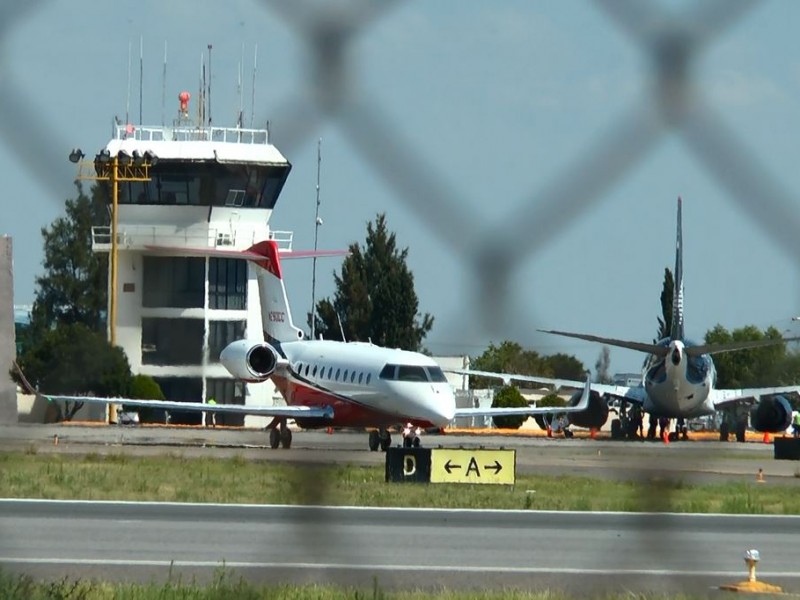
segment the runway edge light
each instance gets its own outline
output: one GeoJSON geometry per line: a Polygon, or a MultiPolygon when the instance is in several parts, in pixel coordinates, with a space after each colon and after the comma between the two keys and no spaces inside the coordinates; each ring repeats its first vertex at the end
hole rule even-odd
{"type": "Polygon", "coordinates": [[[744,554],[744,560],[748,568],[748,580],[730,584],[726,584],[719,586],[720,590],[739,592],[765,594],[783,594],[782,587],[764,582],[757,581],[755,572],[756,566],[760,559],[760,552],[756,549],[749,549],[744,554]]]}

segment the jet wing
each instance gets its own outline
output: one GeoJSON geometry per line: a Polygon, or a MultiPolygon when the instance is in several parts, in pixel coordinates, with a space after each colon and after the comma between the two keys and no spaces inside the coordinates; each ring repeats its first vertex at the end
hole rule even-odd
{"type": "Polygon", "coordinates": [[[761,396],[786,395],[800,395],[800,386],[790,386],[763,388],[719,389],[714,389],[709,393],[715,409],[722,409],[738,404],[754,404],[761,400],[761,396]]]}
{"type": "Polygon", "coordinates": [[[41,394],[43,397],[52,402],[60,401],[79,402],[104,405],[121,404],[128,406],[157,409],[172,411],[207,412],[293,418],[308,417],[333,418],[333,409],[329,406],[312,407],[306,406],[252,406],[233,404],[207,404],[203,403],[134,399],[118,397],[102,397],[80,396],[50,395],[41,394]]]}
{"type": "Polygon", "coordinates": [[[530,416],[544,414],[560,414],[576,412],[581,412],[587,409],[589,405],[590,394],[594,389],[594,385],[587,376],[587,381],[581,385],[583,386],[583,391],[578,403],[573,406],[549,407],[525,407],[501,408],[497,407],[483,408],[456,408],[454,417],[495,416],[510,416],[517,415],[530,416]]]}
{"type": "MultiPolygon", "coordinates": [[[[509,385],[511,381],[517,381],[530,382],[553,386],[557,388],[579,389],[584,388],[587,383],[575,380],[551,378],[537,376],[501,373],[477,370],[455,369],[442,369],[450,373],[471,376],[477,376],[502,380],[504,385],[509,385]]],[[[595,383],[591,383],[591,391],[604,395],[626,400],[631,403],[640,404],[644,402],[645,392],[642,386],[634,387],[595,383]]]]}

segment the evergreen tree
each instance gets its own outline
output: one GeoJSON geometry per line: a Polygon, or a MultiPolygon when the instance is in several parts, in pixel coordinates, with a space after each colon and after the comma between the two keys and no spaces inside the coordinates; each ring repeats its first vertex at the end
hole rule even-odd
{"type": "MultiPolygon", "coordinates": [[[[585,378],[585,369],[582,363],[574,356],[561,353],[549,356],[542,356],[537,351],[523,349],[518,343],[507,340],[497,345],[491,343],[481,356],[471,360],[471,369],[499,373],[542,376],[541,377],[581,380],[585,378]]],[[[496,384],[496,380],[473,376],[470,380],[470,388],[477,389],[491,387],[496,384]]]]}
{"type": "Polygon", "coordinates": [[[672,272],[669,268],[665,268],[664,280],[660,299],[662,310],[662,317],[658,318],[659,329],[657,335],[656,342],[669,336],[671,332],[674,294],[674,280],[672,272]]]}
{"type": "Polygon", "coordinates": [[[53,222],[50,227],[41,230],[44,242],[44,274],[36,278],[37,289],[31,316],[31,335],[34,341],[42,336],[44,332],[58,325],[81,323],[96,331],[104,330],[107,305],[107,254],[92,252],[92,225],[101,225],[108,222],[108,215],[101,188],[94,185],[91,198],[85,195],[80,182],[76,182],[78,196],[74,199],[68,199],[65,204],[66,214],[53,222]]]}
{"type": "Polygon", "coordinates": [[[340,274],[334,273],[336,288],[333,299],[323,299],[317,303],[316,333],[325,339],[342,340],[342,332],[348,341],[371,341],[378,345],[415,351],[420,350],[423,340],[433,326],[433,317],[428,314],[420,315],[418,298],[415,292],[413,275],[406,265],[408,249],[398,249],[395,234],[388,231],[385,214],[379,214],[374,223],[368,223],[366,242],[363,247],[356,243],[349,246],[349,255],[344,259],[340,274]]]}

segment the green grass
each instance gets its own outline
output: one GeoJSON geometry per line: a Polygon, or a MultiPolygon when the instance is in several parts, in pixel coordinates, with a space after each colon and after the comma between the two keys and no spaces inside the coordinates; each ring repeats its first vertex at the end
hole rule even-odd
{"type": "MultiPolygon", "coordinates": [[[[114,584],[85,580],[81,581],[68,579],[52,582],[38,582],[30,577],[9,575],[0,570],[0,598],[35,600],[252,600],[260,599],[281,600],[425,600],[430,598],[445,600],[571,600],[576,597],[553,591],[532,591],[513,589],[486,591],[415,590],[395,592],[383,591],[377,582],[369,589],[343,588],[331,586],[308,585],[302,586],[259,586],[251,584],[222,570],[218,571],[213,582],[208,585],[200,585],[193,582],[171,581],[164,583],[136,584],[114,584]]],[[[620,594],[594,596],[598,599],[651,600],[667,599],[678,600],[692,598],[684,595],[639,594],[625,592],[620,594]]]]}
{"type": "Polygon", "coordinates": [[[29,452],[0,452],[0,496],[25,498],[283,504],[330,504],[334,505],[566,510],[712,512],[759,514],[800,514],[800,497],[794,486],[762,484],[751,482],[705,485],[691,485],[681,481],[621,482],[569,476],[518,476],[516,486],[489,486],[446,484],[394,484],[384,482],[384,467],[285,463],[272,463],[265,460],[186,458],[174,455],[154,457],[135,457],[123,453],[106,455],[91,454],[83,456],[43,454],[29,452]]]}

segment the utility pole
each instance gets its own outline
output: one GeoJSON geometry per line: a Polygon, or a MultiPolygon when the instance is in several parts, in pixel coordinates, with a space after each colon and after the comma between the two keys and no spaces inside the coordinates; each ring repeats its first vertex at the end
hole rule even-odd
{"type": "MultiPolygon", "coordinates": [[[[321,158],[321,137],[318,141],[317,166],[316,193],[315,235],[314,238],[314,250],[316,254],[318,246],[318,234],[319,226],[323,223],[319,215],[320,203],[320,180],[321,158]]],[[[316,266],[317,258],[315,253],[312,259],[312,300],[311,323],[311,340],[315,339],[315,317],[316,313],[315,306],[315,296],[316,266]]]]}

